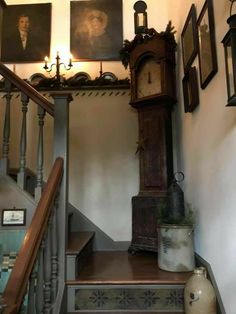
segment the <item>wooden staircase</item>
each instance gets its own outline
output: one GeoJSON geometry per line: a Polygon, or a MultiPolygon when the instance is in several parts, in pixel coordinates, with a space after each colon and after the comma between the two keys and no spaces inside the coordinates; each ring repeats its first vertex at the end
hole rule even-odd
{"type": "Polygon", "coordinates": [[[184,313],[183,298],[183,292],[184,286],[191,273],[173,273],[160,270],[157,265],[157,258],[156,253],[148,252],[142,252],[132,255],[125,251],[106,251],[92,252],[92,245],[95,234],[91,232],[72,232],[69,237],[69,243],[67,251],[67,310],[69,314],[76,313],[134,313],[138,314],[145,313],[184,313]]]}

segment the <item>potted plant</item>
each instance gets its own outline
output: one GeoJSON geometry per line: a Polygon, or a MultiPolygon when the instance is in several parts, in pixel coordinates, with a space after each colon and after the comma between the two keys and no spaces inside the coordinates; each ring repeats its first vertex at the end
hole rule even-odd
{"type": "Polygon", "coordinates": [[[175,272],[184,272],[193,271],[195,265],[193,239],[194,221],[194,215],[190,205],[184,206],[184,199],[183,192],[177,183],[175,178],[172,184],[168,191],[168,197],[167,206],[163,206],[158,217],[158,265],[160,269],[175,272]]]}

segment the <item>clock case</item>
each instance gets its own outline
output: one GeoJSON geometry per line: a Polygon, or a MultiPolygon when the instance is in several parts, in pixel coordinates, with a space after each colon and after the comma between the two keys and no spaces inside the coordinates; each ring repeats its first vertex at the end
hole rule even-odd
{"type": "Polygon", "coordinates": [[[167,32],[159,33],[152,29],[148,34],[142,35],[140,34],[136,35],[132,43],[132,47],[129,51],[129,63],[131,79],[131,105],[137,108],[143,104],[153,103],[154,99],[158,102],[165,102],[165,105],[173,105],[176,101],[175,67],[175,57],[176,43],[173,36],[167,32]],[[138,96],[138,76],[143,64],[150,58],[154,59],[160,66],[160,81],[161,89],[160,93],[147,96],[142,98],[138,96]]]}
{"type": "Polygon", "coordinates": [[[129,63],[131,75],[131,98],[130,105],[138,110],[139,128],[139,136],[137,152],[139,153],[140,167],[140,193],[132,198],[132,240],[129,252],[133,253],[140,250],[151,251],[157,251],[157,220],[160,213],[167,204],[167,190],[173,179],[172,124],[171,114],[173,105],[176,103],[175,68],[175,55],[176,45],[173,34],[169,32],[164,32],[160,34],[153,30],[147,35],[136,35],[135,39],[131,43],[129,53],[129,63]],[[153,58],[160,66],[161,71],[159,76],[161,89],[160,93],[150,95],[143,97],[138,97],[138,80],[139,72],[143,65],[149,58],[153,58]]]}

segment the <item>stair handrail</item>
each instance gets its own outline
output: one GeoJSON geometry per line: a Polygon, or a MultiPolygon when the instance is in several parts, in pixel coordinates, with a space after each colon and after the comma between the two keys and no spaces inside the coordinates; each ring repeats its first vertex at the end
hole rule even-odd
{"type": "Polygon", "coordinates": [[[18,255],[3,294],[3,300],[5,308],[3,311],[4,314],[16,314],[19,310],[24,298],[27,288],[27,284],[34,266],[40,246],[42,240],[45,233],[50,215],[52,209],[58,192],[63,173],[63,159],[59,156],[55,161],[52,169],[43,192],[30,225],[27,231],[18,255]]]}
{"type": "Polygon", "coordinates": [[[42,95],[29,84],[25,81],[23,80],[16,74],[9,69],[1,62],[0,63],[0,73],[3,77],[9,81],[26,95],[36,103],[44,109],[52,116],[54,116],[54,104],[49,101],[42,95]]]}

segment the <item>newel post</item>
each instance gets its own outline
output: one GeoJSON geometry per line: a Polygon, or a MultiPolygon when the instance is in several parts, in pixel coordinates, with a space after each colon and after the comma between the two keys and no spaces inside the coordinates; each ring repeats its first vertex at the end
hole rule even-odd
{"type": "MultiPolygon", "coordinates": [[[[71,93],[63,92],[52,92],[51,95],[53,97],[55,106],[54,113],[54,160],[58,157],[62,157],[64,161],[64,171],[59,195],[57,212],[58,228],[59,232],[58,233],[58,283],[59,295],[64,293],[64,297],[65,295],[66,263],[65,254],[67,243],[67,232],[68,228],[67,223],[67,215],[68,193],[68,171],[69,149],[69,104],[73,99],[71,93]]],[[[55,302],[56,306],[61,307],[63,299],[55,302]]],[[[56,311],[53,313],[59,313],[58,309],[53,309],[56,311]]]]}

